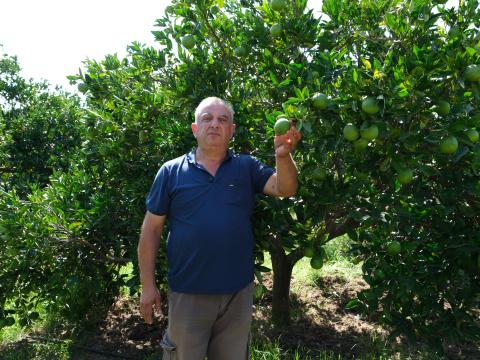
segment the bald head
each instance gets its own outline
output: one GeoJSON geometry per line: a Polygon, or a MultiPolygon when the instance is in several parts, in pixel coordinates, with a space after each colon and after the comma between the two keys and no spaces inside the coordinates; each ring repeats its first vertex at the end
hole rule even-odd
{"type": "Polygon", "coordinates": [[[233,122],[234,111],[232,105],[228,102],[227,101],[217,97],[208,97],[204,99],[203,99],[197,107],[195,111],[195,122],[198,124],[203,109],[208,106],[214,104],[218,104],[224,106],[227,111],[229,115],[229,118],[230,122],[233,122]]]}

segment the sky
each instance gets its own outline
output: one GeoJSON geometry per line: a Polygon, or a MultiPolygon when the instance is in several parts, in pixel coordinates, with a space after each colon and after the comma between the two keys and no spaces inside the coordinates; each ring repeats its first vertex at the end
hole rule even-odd
{"type": "MultiPolygon", "coordinates": [[[[76,91],[69,83],[66,76],[77,74],[83,60],[88,59],[102,60],[105,55],[117,53],[122,58],[126,53],[126,47],[135,40],[150,46],[155,46],[154,38],[151,32],[154,28],[155,20],[161,17],[170,0],[23,0],[4,0],[0,6],[0,53],[17,56],[22,71],[21,75],[26,78],[32,78],[37,81],[46,80],[53,85],[59,85],[70,91],[76,91]]],[[[321,0],[308,0],[309,7],[318,11],[321,6],[321,0]]]]}
{"type": "Polygon", "coordinates": [[[75,75],[86,58],[101,60],[107,54],[118,53],[120,57],[126,54],[126,47],[135,40],[148,45],[154,45],[153,31],[155,20],[162,16],[165,8],[170,2],[165,0],[46,0],[7,0],[0,3],[0,42],[3,46],[0,51],[9,55],[16,55],[22,69],[22,76],[39,80],[44,79],[53,84],[57,84],[71,91],[66,75],[75,75]]]}

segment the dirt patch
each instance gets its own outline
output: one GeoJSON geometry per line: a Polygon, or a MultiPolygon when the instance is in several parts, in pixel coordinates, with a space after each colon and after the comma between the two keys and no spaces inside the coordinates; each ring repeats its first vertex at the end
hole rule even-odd
{"type": "MultiPolygon", "coordinates": [[[[167,324],[167,317],[163,315],[159,315],[155,316],[153,324],[146,324],[141,317],[138,310],[138,301],[132,299],[120,298],[112,307],[108,313],[106,319],[100,323],[98,329],[95,333],[84,346],[91,346],[92,348],[99,349],[106,353],[120,355],[124,358],[133,359],[144,359],[147,355],[161,354],[160,341],[167,324]]],[[[167,301],[162,301],[162,310],[163,314],[168,314],[167,301]]],[[[168,298],[164,294],[163,299],[168,298]]],[[[84,357],[78,357],[78,359],[84,359],[84,357]]],[[[90,358],[97,360],[97,357],[90,358]]]]}
{"type": "MultiPolygon", "coordinates": [[[[287,348],[296,348],[300,347],[307,348],[315,352],[332,351],[347,358],[355,358],[367,353],[373,353],[372,339],[387,335],[383,328],[364,319],[354,312],[345,310],[346,303],[355,298],[359,292],[369,287],[362,279],[347,281],[337,276],[328,276],[319,280],[318,287],[301,286],[299,291],[291,295],[292,321],[291,326],[285,329],[274,329],[269,320],[269,315],[271,311],[271,300],[272,280],[266,277],[264,284],[270,291],[256,304],[254,312],[253,335],[264,337],[270,341],[277,340],[287,348]]],[[[296,284],[294,279],[292,285],[296,284]]]]}

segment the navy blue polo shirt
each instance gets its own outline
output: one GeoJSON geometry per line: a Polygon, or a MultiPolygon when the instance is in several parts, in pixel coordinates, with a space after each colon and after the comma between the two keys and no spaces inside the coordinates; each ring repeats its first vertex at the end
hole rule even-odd
{"type": "Polygon", "coordinates": [[[169,222],[169,231],[167,239],[167,255],[169,268],[168,277],[169,286],[173,291],[186,293],[225,294],[236,292],[253,281],[253,236],[251,218],[253,212],[256,193],[261,193],[267,181],[274,172],[272,168],[265,165],[251,155],[237,155],[230,150],[213,178],[202,165],[195,163],[195,150],[189,153],[165,163],[158,172],[146,200],[147,210],[155,215],[166,215],[169,222]]]}

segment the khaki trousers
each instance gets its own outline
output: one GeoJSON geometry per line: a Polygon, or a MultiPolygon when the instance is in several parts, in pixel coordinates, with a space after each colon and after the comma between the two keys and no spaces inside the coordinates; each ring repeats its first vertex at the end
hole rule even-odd
{"type": "Polygon", "coordinates": [[[210,360],[245,360],[249,358],[248,351],[248,346],[253,304],[253,282],[243,289],[233,294],[223,295],[189,294],[170,291],[168,295],[169,310],[168,315],[168,327],[161,342],[164,360],[202,360],[206,357],[210,360]]]}

